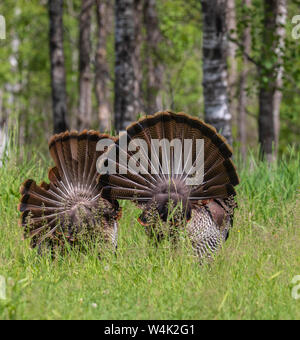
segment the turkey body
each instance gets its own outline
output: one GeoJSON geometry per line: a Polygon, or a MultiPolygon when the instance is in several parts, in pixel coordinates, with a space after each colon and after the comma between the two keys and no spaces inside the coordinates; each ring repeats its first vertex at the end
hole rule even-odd
{"type": "Polygon", "coordinates": [[[192,206],[190,219],[187,220],[180,207],[177,212],[173,206],[170,210],[173,212],[171,219],[163,220],[155,209],[145,209],[139,218],[139,222],[143,225],[148,236],[158,242],[167,237],[174,245],[178,239],[180,232],[188,236],[194,252],[201,260],[212,257],[228,238],[230,230],[233,226],[234,209],[238,206],[232,196],[227,199],[222,200],[218,199],[205,202],[194,203],[192,206]]]}
{"type": "Polygon", "coordinates": [[[34,180],[26,180],[20,188],[22,197],[18,208],[22,213],[20,221],[24,231],[24,238],[31,238],[31,246],[41,249],[48,248],[63,248],[66,243],[75,244],[81,241],[100,241],[110,245],[115,249],[117,245],[118,220],[121,216],[117,200],[104,199],[101,194],[102,189],[96,180],[97,176],[96,163],[102,152],[96,151],[96,146],[99,140],[111,137],[94,131],[85,131],[81,133],[75,131],[63,133],[52,137],[49,143],[50,153],[55,163],[54,167],[49,170],[49,183],[42,182],[39,186],[34,180]]]}
{"type": "MultiPolygon", "coordinates": [[[[103,187],[103,197],[114,199],[122,199],[134,201],[143,210],[138,220],[145,228],[147,234],[158,241],[167,236],[176,240],[177,231],[184,229],[190,239],[193,249],[199,258],[211,257],[228,237],[229,230],[233,223],[233,214],[236,204],[234,200],[235,192],[234,187],[240,182],[234,165],[231,159],[232,151],[224,138],[211,126],[198,119],[182,113],[175,113],[167,111],[143,118],[129,126],[126,131],[127,143],[133,143],[126,155],[129,166],[127,173],[103,174],[99,176],[99,181],[103,187]],[[197,173],[192,173],[199,158],[203,174],[202,181],[197,182],[197,173]],[[167,141],[166,145],[162,143],[160,149],[153,149],[152,140],[167,141]],[[141,165],[142,174],[136,171],[136,164],[141,165]],[[204,142],[200,153],[197,147],[200,141],[204,142]],[[186,141],[190,142],[189,147],[185,146],[186,141]],[[168,142],[171,148],[166,152],[168,142]],[[138,145],[138,149],[134,150],[134,145],[138,145]],[[186,158],[186,151],[191,159],[186,158]],[[156,172],[150,173],[154,167],[156,172]],[[134,164],[132,170],[129,164],[134,164]],[[176,150],[174,145],[179,145],[176,150]]],[[[107,152],[107,160],[115,163],[117,170],[122,166],[112,157],[116,154],[107,152]]],[[[115,141],[117,154],[122,154],[120,138],[115,141]]]]}
{"type": "Polygon", "coordinates": [[[222,245],[227,239],[229,235],[229,232],[233,225],[233,217],[236,204],[233,198],[226,200],[213,200],[205,205],[196,206],[193,212],[191,220],[186,224],[187,232],[190,238],[193,249],[199,258],[210,258],[222,245]]]}
{"type": "Polygon", "coordinates": [[[135,203],[142,211],[138,219],[150,237],[154,237],[158,242],[165,237],[170,237],[176,243],[178,231],[183,230],[189,238],[195,253],[201,261],[205,258],[213,256],[227,238],[233,223],[234,210],[236,206],[234,197],[236,193],[234,187],[240,182],[236,170],[231,158],[233,152],[224,138],[211,126],[198,119],[185,114],[166,111],[145,117],[130,125],[126,130],[125,138],[129,146],[125,151],[121,146],[121,136],[114,138],[94,131],[68,132],[53,136],[49,143],[49,151],[56,165],[48,171],[49,183],[42,182],[39,186],[32,180],[25,181],[20,190],[22,197],[18,208],[22,212],[21,221],[25,238],[30,237],[32,247],[45,248],[63,248],[65,244],[76,244],[82,240],[90,240],[116,249],[117,245],[118,222],[121,216],[121,211],[117,200],[129,200],[135,203]],[[102,151],[97,151],[97,143],[103,139],[110,139],[109,147],[102,151]],[[115,173],[100,172],[107,164],[114,165],[115,173]],[[159,141],[158,149],[153,148],[152,141],[159,141]],[[123,171],[125,159],[127,170],[123,171]],[[123,161],[119,162],[121,154],[123,161]]]}

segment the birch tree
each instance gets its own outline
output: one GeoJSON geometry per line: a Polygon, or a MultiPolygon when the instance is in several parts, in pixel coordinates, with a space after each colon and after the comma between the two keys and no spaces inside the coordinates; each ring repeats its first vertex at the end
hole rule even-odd
{"type": "MultiPolygon", "coordinates": [[[[238,77],[238,68],[236,56],[237,49],[237,45],[229,39],[227,46],[227,54],[229,67],[228,74],[229,99],[229,106],[232,116],[235,116],[237,111],[237,101],[236,99],[237,95],[237,91],[238,85],[237,87],[238,77]]],[[[226,18],[227,22],[227,28],[229,35],[232,39],[237,39],[236,11],[235,0],[227,0],[226,18]]]]}
{"type": "Polygon", "coordinates": [[[159,95],[163,82],[163,76],[164,72],[162,64],[159,62],[159,58],[157,56],[159,44],[162,42],[162,36],[160,31],[158,17],[156,7],[156,0],[146,0],[144,7],[144,20],[146,35],[146,55],[145,53],[147,70],[146,87],[146,106],[145,110],[147,114],[152,114],[162,109],[162,101],[159,95]]]}
{"type": "Polygon", "coordinates": [[[95,62],[95,86],[96,96],[98,104],[98,113],[100,132],[109,132],[111,129],[112,117],[111,113],[112,109],[110,101],[109,82],[110,81],[108,60],[107,59],[107,38],[112,25],[111,18],[112,6],[111,0],[96,0],[97,8],[97,22],[98,26],[97,35],[97,42],[98,40],[95,62]]]}
{"type": "Polygon", "coordinates": [[[279,62],[276,78],[276,84],[274,98],[273,102],[274,118],[275,143],[275,153],[277,157],[280,132],[280,109],[282,98],[283,75],[284,69],[283,64],[283,60],[285,44],[286,29],[285,29],[287,17],[287,0],[278,0],[277,5],[276,12],[276,35],[277,45],[275,51],[278,58],[278,64],[279,62]]]}
{"type": "Polygon", "coordinates": [[[91,124],[92,116],[92,100],[91,95],[92,77],[90,61],[91,47],[91,19],[92,7],[94,4],[94,0],[82,0],[80,17],[79,20],[79,88],[79,106],[77,124],[78,129],[81,130],[85,128],[90,128],[91,124]]]}
{"type": "Polygon", "coordinates": [[[49,32],[50,49],[51,71],[52,104],[53,108],[53,113],[54,133],[59,133],[67,130],[66,115],[67,115],[66,92],[65,67],[64,64],[63,37],[63,0],[49,0],[48,4],[49,12],[50,29],[49,32]]]}
{"type": "Polygon", "coordinates": [[[244,160],[246,157],[246,144],[247,140],[246,119],[247,93],[247,80],[249,69],[249,64],[248,60],[247,55],[250,56],[251,44],[251,29],[249,20],[249,16],[246,14],[249,9],[251,4],[251,0],[243,0],[242,5],[244,8],[244,15],[243,19],[245,24],[242,35],[242,48],[243,52],[242,59],[242,68],[240,76],[239,88],[238,109],[238,136],[240,144],[242,156],[244,160]]]}
{"type": "Polygon", "coordinates": [[[264,21],[263,46],[261,58],[260,79],[259,106],[259,140],[261,148],[261,157],[266,159],[269,163],[276,160],[279,135],[279,114],[281,99],[281,94],[283,67],[283,62],[282,60],[285,34],[285,25],[287,13],[286,0],[264,0],[264,21]]]}
{"type": "Polygon", "coordinates": [[[228,97],[228,92],[227,54],[227,39],[226,16],[226,0],[201,0],[203,16],[203,82],[204,94],[205,120],[214,126],[227,139],[230,144],[232,143],[231,122],[232,117],[229,110],[228,97]]]}
{"type": "Polygon", "coordinates": [[[135,120],[137,114],[135,110],[135,75],[134,66],[135,44],[135,31],[134,8],[134,0],[116,0],[115,5],[115,18],[116,22],[115,31],[115,100],[114,104],[115,118],[115,127],[117,131],[125,129],[128,124],[135,120]]]}
{"type": "Polygon", "coordinates": [[[143,0],[134,0],[134,42],[133,46],[134,50],[134,55],[133,59],[134,67],[134,109],[136,114],[144,113],[144,104],[142,87],[143,83],[142,54],[142,47],[144,39],[143,32],[143,9],[145,1],[143,0]]]}

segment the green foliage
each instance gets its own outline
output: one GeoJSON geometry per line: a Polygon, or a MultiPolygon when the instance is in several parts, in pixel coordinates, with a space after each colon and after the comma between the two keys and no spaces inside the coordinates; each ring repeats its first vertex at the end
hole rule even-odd
{"type": "MultiPolygon", "coordinates": [[[[8,0],[0,3],[0,14],[6,18],[7,26],[7,40],[0,40],[0,96],[2,95],[2,113],[11,115],[18,120],[22,142],[38,145],[40,140],[46,140],[52,133],[52,111],[50,77],[49,44],[48,37],[49,23],[47,1],[36,0],[32,1],[23,0],[17,1],[8,0]]],[[[164,66],[164,81],[161,91],[164,108],[176,111],[183,111],[203,118],[202,63],[202,27],[201,0],[157,0],[158,14],[163,40],[159,46],[156,57],[164,66]]],[[[286,39],[286,46],[284,50],[284,75],[283,98],[281,109],[280,153],[285,153],[290,144],[300,144],[299,104],[300,82],[300,47],[299,40],[293,40],[291,33],[293,27],[291,20],[293,16],[299,14],[299,7],[295,1],[289,0],[286,39]]],[[[261,67],[261,73],[253,63],[248,76],[248,86],[249,104],[247,109],[256,121],[258,113],[257,97],[260,84],[268,85],[272,69],[276,66],[277,59],[274,53],[262,59],[261,52],[267,43],[263,37],[263,1],[253,0],[250,9],[244,7],[241,0],[236,0],[237,28],[238,44],[242,42],[242,33],[247,24],[251,25],[252,44],[250,57],[261,67]]],[[[74,121],[78,105],[78,19],[80,11],[81,1],[64,1],[64,44],[68,100],[68,122],[74,121]]],[[[113,101],[114,77],[114,41],[113,32],[110,32],[107,49],[111,80],[110,85],[111,101],[113,101]]],[[[93,60],[97,43],[95,13],[92,26],[93,60]]],[[[94,113],[94,128],[98,127],[95,95],[93,93],[94,113]]],[[[249,126],[249,143],[251,143],[250,136],[257,144],[257,136],[252,134],[254,123],[249,126]]],[[[242,51],[238,48],[237,57],[240,69],[242,51]]],[[[233,120],[233,130],[236,131],[236,120],[233,120]]]]}
{"type": "MultiPolygon", "coordinates": [[[[49,38],[49,23],[47,2],[37,0],[33,1],[21,0],[16,2],[10,0],[0,4],[0,13],[7,19],[7,40],[0,40],[0,86],[4,91],[4,110],[9,113],[13,110],[18,118],[20,127],[24,128],[24,138],[27,143],[36,142],[52,135],[52,111],[50,77],[49,38]],[[12,91],[8,89],[13,85],[17,85],[13,94],[13,103],[9,100],[12,91]],[[12,58],[15,62],[12,67],[12,58]]],[[[65,62],[67,77],[68,105],[71,120],[72,113],[78,102],[78,54],[77,50],[78,30],[78,22],[77,17],[80,1],[72,1],[65,5],[64,12],[64,28],[65,62]]]]}
{"type": "Polygon", "coordinates": [[[285,71],[284,75],[283,98],[280,115],[281,115],[281,151],[286,152],[288,145],[294,143],[300,146],[300,119],[299,121],[300,114],[299,110],[300,104],[300,40],[293,39],[292,34],[292,30],[294,26],[291,22],[292,17],[300,14],[299,7],[296,3],[290,1],[288,8],[289,13],[286,30],[286,47],[284,51],[284,65],[285,71]]]}
{"type": "Polygon", "coordinates": [[[0,87],[8,92],[5,92],[3,107],[7,112],[14,111],[24,127],[24,133],[26,137],[40,131],[37,129],[47,118],[43,114],[47,108],[45,104],[50,94],[50,76],[48,43],[48,13],[46,7],[41,5],[39,1],[28,1],[22,0],[17,2],[13,1],[8,1],[0,4],[0,13],[6,18],[7,26],[7,39],[0,41],[1,58],[0,65],[0,87]],[[13,91],[8,89],[14,87],[13,91]]]}
{"type": "Polygon", "coordinates": [[[202,46],[201,41],[202,34],[201,29],[201,9],[199,1],[193,0],[188,3],[182,0],[163,0],[158,2],[158,12],[160,23],[160,27],[164,40],[160,47],[159,58],[165,65],[164,105],[168,108],[178,111],[185,111],[196,116],[203,115],[202,83],[202,75],[201,50],[202,46]]]}
{"type": "MultiPolygon", "coordinates": [[[[239,45],[242,40],[242,32],[249,24],[251,28],[251,51],[250,55],[251,61],[251,70],[248,76],[248,110],[257,120],[258,114],[258,109],[257,100],[260,86],[267,86],[275,80],[272,75],[274,70],[280,66],[278,63],[278,57],[271,47],[275,44],[274,37],[267,42],[264,33],[264,2],[257,0],[253,0],[249,9],[242,5],[242,1],[238,0],[236,9],[237,15],[237,32],[238,36],[237,41],[239,45]]],[[[291,21],[293,17],[299,13],[299,8],[294,1],[288,1],[285,45],[284,49],[281,50],[283,57],[283,67],[284,71],[283,75],[284,83],[282,89],[283,96],[280,111],[280,137],[279,152],[283,154],[288,151],[291,144],[295,144],[299,148],[300,142],[299,108],[300,78],[300,66],[299,62],[300,58],[300,47],[299,40],[294,40],[291,33],[294,26],[291,21]]],[[[243,55],[243,51],[240,45],[237,54],[239,58],[243,55]]]]}

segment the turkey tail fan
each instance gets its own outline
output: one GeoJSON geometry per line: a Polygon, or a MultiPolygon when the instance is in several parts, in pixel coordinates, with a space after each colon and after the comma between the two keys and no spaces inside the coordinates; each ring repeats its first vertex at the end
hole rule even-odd
{"type": "Polygon", "coordinates": [[[66,242],[73,243],[83,235],[91,237],[98,236],[116,246],[117,226],[117,221],[120,216],[119,206],[116,200],[104,199],[101,195],[102,188],[97,182],[97,175],[96,162],[103,152],[96,151],[96,145],[100,140],[108,138],[114,140],[110,136],[93,131],[86,130],[80,133],[75,131],[62,133],[54,136],[50,139],[49,146],[50,153],[55,163],[55,167],[51,168],[48,175],[50,183],[43,182],[38,186],[34,180],[26,180],[20,188],[21,198],[18,208],[22,213],[20,222],[24,229],[24,238],[31,238],[31,246],[52,245],[62,245],[66,242]]]}
{"type": "Polygon", "coordinates": [[[168,111],[144,117],[129,126],[126,130],[126,134],[119,136],[116,140],[115,146],[109,149],[102,161],[102,167],[105,161],[115,163],[116,174],[105,174],[104,169],[98,179],[103,187],[103,197],[132,200],[145,207],[155,203],[161,217],[165,215],[166,205],[171,200],[176,204],[182,202],[186,208],[188,216],[192,205],[200,200],[205,201],[211,199],[223,199],[235,194],[234,186],[240,182],[234,165],[230,158],[232,154],[231,148],[223,137],[211,126],[198,119],[183,113],[175,113],[168,111]],[[197,162],[201,160],[203,154],[203,160],[201,165],[202,175],[200,182],[195,181],[197,175],[195,171],[197,162]],[[129,146],[124,150],[124,140],[129,146]],[[123,171],[128,161],[128,171],[123,171]]]}

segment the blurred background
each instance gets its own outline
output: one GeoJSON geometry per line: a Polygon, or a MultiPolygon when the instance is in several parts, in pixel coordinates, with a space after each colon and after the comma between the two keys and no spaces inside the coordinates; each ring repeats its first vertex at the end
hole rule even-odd
{"type": "Polygon", "coordinates": [[[5,0],[0,3],[0,14],[4,20],[6,37],[0,40],[0,159],[5,153],[5,147],[13,131],[16,143],[34,150],[47,150],[47,139],[53,134],[69,129],[81,130],[86,128],[117,133],[140,116],[162,110],[182,111],[205,120],[215,126],[245,159],[249,148],[260,151],[260,156],[271,162],[286,152],[293,145],[299,149],[300,135],[300,1],[296,0],[78,0],[5,0]]]}

